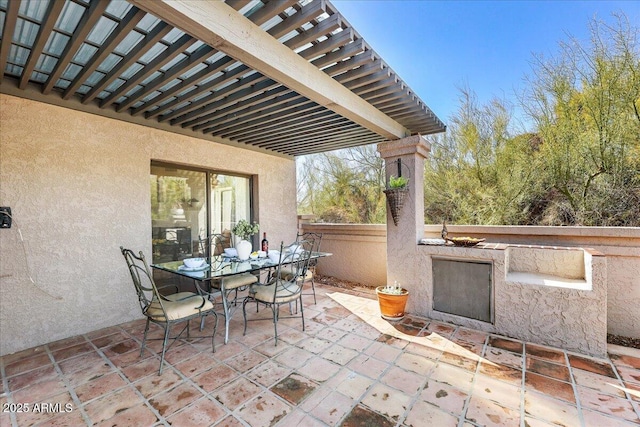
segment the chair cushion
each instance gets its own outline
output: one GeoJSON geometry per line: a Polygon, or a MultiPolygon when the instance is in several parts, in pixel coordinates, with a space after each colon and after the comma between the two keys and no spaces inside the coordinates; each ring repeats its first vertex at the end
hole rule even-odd
{"type": "MultiPolygon", "coordinates": [[[[290,281],[293,279],[293,273],[292,269],[284,268],[282,268],[280,272],[280,276],[283,280],[290,281]]],[[[307,271],[304,277],[304,281],[308,281],[313,279],[313,272],[311,269],[307,269],[307,271]]]]}
{"type": "Polygon", "coordinates": [[[166,311],[167,320],[165,317],[161,307],[157,301],[150,304],[146,314],[154,320],[161,321],[172,320],[170,321],[186,318],[213,309],[213,303],[210,301],[196,294],[189,292],[182,292],[165,296],[166,300],[161,302],[166,311]]]}
{"type": "Polygon", "coordinates": [[[293,282],[279,280],[278,283],[279,287],[274,302],[274,295],[276,283],[268,285],[253,285],[251,288],[251,293],[254,298],[259,301],[269,303],[285,303],[294,301],[300,297],[302,287],[300,285],[293,282]]]}
{"type": "Polygon", "coordinates": [[[234,276],[225,277],[221,280],[223,281],[225,290],[235,289],[244,286],[250,285],[258,281],[257,277],[249,273],[242,273],[244,274],[232,275],[234,276]]]}

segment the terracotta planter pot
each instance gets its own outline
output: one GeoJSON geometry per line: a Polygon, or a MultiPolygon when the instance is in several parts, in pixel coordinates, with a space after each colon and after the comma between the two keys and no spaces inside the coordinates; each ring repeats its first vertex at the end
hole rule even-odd
{"type": "Polygon", "coordinates": [[[396,321],[404,318],[406,304],[409,294],[407,290],[403,288],[401,294],[397,295],[380,292],[384,287],[376,287],[376,292],[378,299],[382,318],[386,320],[396,321]]]}

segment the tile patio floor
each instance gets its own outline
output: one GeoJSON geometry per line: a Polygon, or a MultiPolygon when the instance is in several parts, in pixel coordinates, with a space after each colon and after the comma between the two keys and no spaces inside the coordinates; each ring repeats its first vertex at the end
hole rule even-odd
{"type": "MultiPolygon", "coordinates": [[[[306,332],[301,332],[300,319],[280,319],[279,328],[281,340],[276,348],[270,321],[249,323],[249,334],[242,336],[242,311],[234,313],[229,344],[222,345],[223,327],[218,328],[215,353],[211,352],[210,339],[179,341],[169,350],[163,376],[157,376],[159,341],[153,341],[143,358],[138,356],[145,322],[136,321],[78,336],[0,358],[3,392],[0,396],[0,426],[168,426],[375,426],[544,426],[640,426],[640,351],[610,346],[610,359],[599,360],[413,316],[394,326],[379,317],[375,296],[317,285],[318,305],[305,304],[306,332]],[[14,404],[30,403],[29,412],[3,412],[14,404]]],[[[263,309],[251,316],[267,316],[270,311],[263,309]]]]}

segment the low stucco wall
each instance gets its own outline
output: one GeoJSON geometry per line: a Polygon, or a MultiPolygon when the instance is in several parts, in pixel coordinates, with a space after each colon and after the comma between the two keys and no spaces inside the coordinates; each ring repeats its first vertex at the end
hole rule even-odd
{"type": "Polygon", "coordinates": [[[260,190],[257,202],[260,225],[273,241],[294,239],[297,225],[295,191],[295,163],[293,159],[268,155],[15,97],[2,94],[0,98],[0,206],[11,206],[14,219],[13,228],[0,230],[0,355],[142,317],[126,265],[119,251],[120,245],[151,254],[150,161],[156,160],[253,175],[260,190]]]}
{"type": "MultiPolygon", "coordinates": [[[[607,329],[608,333],[640,338],[640,257],[640,228],[622,227],[549,227],[527,226],[463,226],[447,225],[451,236],[470,236],[486,238],[488,242],[529,245],[542,245],[592,248],[606,256],[606,273],[607,329]]],[[[330,232],[336,241],[351,239],[348,251],[337,250],[339,255],[331,258],[331,263],[322,264],[320,273],[363,283],[380,284],[386,283],[386,256],[384,249],[386,242],[386,225],[369,225],[369,232],[379,236],[376,242],[367,242],[366,248],[359,246],[357,238],[350,237],[353,225],[341,224],[319,224],[311,223],[301,225],[307,231],[330,232]],[[358,268],[350,268],[347,264],[352,253],[361,254],[366,251],[370,256],[360,256],[358,268]],[[385,266],[385,272],[380,270],[381,265],[385,266]]],[[[442,225],[425,225],[424,237],[435,238],[440,236],[442,225]]]]}

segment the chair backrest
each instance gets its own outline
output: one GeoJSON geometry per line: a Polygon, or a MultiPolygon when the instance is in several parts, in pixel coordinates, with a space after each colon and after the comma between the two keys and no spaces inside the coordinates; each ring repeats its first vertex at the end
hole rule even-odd
{"type": "MultiPolygon", "coordinates": [[[[322,239],[323,235],[321,233],[309,232],[302,233],[298,233],[295,241],[303,240],[312,241],[312,252],[319,252],[322,239]]],[[[317,259],[310,260],[308,267],[309,266],[313,266],[317,263],[317,259]]]]}
{"type": "Polygon", "coordinates": [[[150,269],[142,251],[137,255],[131,250],[120,247],[122,254],[126,261],[132,280],[134,284],[141,309],[145,316],[151,306],[160,307],[165,314],[166,314],[162,300],[163,300],[157,288],[150,269]]]}
{"type": "Polygon", "coordinates": [[[308,270],[313,248],[314,248],[314,239],[298,239],[293,243],[286,246],[282,243],[280,249],[280,258],[274,275],[276,286],[275,295],[281,297],[285,294],[293,295],[301,292],[307,270],[308,270]],[[286,277],[286,280],[276,279],[286,277]],[[287,273],[283,274],[285,270],[287,273]]]}
{"type": "Polygon", "coordinates": [[[231,233],[214,233],[206,237],[199,239],[199,245],[200,255],[208,257],[218,256],[223,254],[225,248],[231,248],[231,233]]]}

